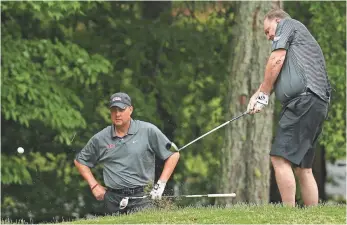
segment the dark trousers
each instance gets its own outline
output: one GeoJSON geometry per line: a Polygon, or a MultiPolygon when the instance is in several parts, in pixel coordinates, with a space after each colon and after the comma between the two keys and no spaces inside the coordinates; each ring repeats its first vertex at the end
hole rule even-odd
{"type": "Polygon", "coordinates": [[[149,197],[141,199],[129,199],[128,202],[128,206],[123,209],[120,208],[120,203],[124,197],[141,197],[146,195],[146,193],[142,190],[135,191],[127,189],[117,190],[107,189],[107,190],[104,197],[104,201],[107,213],[108,214],[126,214],[140,211],[144,209],[153,208],[154,206],[152,203],[151,199],[149,197]]]}

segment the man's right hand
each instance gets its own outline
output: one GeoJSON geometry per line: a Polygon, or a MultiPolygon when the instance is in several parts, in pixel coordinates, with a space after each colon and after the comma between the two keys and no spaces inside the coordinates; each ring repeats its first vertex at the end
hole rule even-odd
{"type": "Polygon", "coordinates": [[[106,189],[102,186],[100,184],[96,184],[98,185],[92,190],[92,192],[95,198],[99,201],[105,200],[104,199],[105,193],[106,193],[106,189]]]}

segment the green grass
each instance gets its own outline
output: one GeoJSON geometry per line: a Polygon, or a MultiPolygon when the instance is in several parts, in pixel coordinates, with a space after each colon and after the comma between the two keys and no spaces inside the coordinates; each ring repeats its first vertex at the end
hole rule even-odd
{"type": "Polygon", "coordinates": [[[346,205],[320,205],[315,207],[301,208],[291,208],[278,205],[252,205],[238,204],[229,208],[207,207],[202,207],[198,208],[194,207],[178,208],[171,209],[149,210],[127,215],[99,217],[91,219],[71,221],[65,223],[74,224],[132,224],[145,223],[168,224],[266,224],[346,224],[346,205]]]}

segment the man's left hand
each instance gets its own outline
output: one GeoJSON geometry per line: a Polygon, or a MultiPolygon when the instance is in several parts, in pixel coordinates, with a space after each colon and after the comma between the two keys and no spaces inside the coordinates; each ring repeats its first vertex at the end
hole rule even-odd
{"type": "Polygon", "coordinates": [[[159,180],[158,181],[154,186],[151,192],[150,193],[152,199],[161,199],[163,193],[166,185],[166,182],[159,180]]]}
{"type": "Polygon", "coordinates": [[[268,105],[269,97],[268,95],[263,92],[260,92],[256,100],[256,103],[253,109],[250,113],[252,114],[260,112],[264,107],[268,105]]]}

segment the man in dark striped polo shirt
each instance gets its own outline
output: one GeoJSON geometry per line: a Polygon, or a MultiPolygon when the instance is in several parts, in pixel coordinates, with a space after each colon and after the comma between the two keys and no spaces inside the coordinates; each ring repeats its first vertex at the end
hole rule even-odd
{"type": "Polygon", "coordinates": [[[270,154],[275,173],[276,180],[281,196],[284,205],[295,206],[296,183],[292,167],[293,165],[300,184],[301,195],[305,205],[318,205],[318,188],[312,172],[312,167],[317,139],[321,132],[323,123],[327,115],[331,89],[326,70],[325,60],[320,46],[305,26],[300,22],[291,18],[287,13],[277,8],[267,13],[264,19],[264,31],[267,38],[272,41],[272,51],[266,66],[264,80],[255,94],[251,98],[248,107],[249,114],[260,112],[268,103],[269,95],[274,91],[277,99],[281,102],[283,106],[273,145],[270,154]]]}

